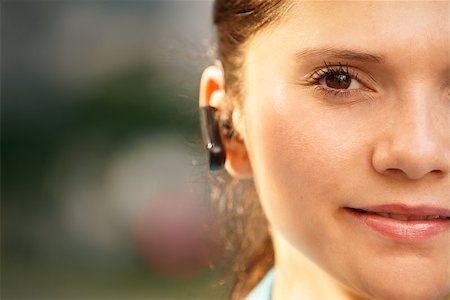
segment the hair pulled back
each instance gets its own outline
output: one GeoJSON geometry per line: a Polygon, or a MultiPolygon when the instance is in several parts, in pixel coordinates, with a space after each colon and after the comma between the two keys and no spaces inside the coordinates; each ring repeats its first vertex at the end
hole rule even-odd
{"type": "Polygon", "coordinates": [[[245,63],[245,53],[246,47],[251,38],[269,25],[275,23],[287,10],[288,0],[215,0],[213,10],[213,22],[216,28],[216,32],[218,51],[218,57],[222,64],[224,69],[225,79],[225,87],[227,94],[235,96],[243,96],[242,92],[245,88],[242,84],[243,74],[242,68],[245,63]]]}
{"type": "MultiPolygon", "coordinates": [[[[227,252],[229,256],[224,263],[232,264],[231,299],[241,299],[251,291],[264,275],[274,264],[274,255],[272,241],[268,231],[268,224],[260,206],[258,197],[253,182],[249,180],[242,181],[232,178],[227,174],[223,173],[212,178],[212,196],[222,220],[219,231],[222,237],[222,248],[227,252]]],[[[245,53],[248,43],[259,32],[280,18],[287,10],[288,0],[215,0],[213,11],[213,21],[216,28],[217,46],[217,55],[222,64],[224,71],[226,99],[232,99],[232,106],[241,105],[245,97],[244,75],[245,53]]]]}

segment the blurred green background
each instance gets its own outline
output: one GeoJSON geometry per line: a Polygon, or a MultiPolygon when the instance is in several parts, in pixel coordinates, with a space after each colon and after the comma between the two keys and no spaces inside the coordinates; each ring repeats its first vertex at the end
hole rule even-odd
{"type": "Polygon", "coordinates": [[[214,255],[214,232],[210,214],[205,153],[201,149],[197,111],[198,86],[201,70],[211,62],[213,40],[211,15],[212,1],[111,1],[1,0],[1,299],[225,299],[227,288],[212,267],[210,258],[214,255]]]}

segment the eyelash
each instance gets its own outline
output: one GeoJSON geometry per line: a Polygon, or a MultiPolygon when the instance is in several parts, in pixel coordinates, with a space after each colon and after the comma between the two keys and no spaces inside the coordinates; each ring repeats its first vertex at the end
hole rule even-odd
{"type": "Polygon", "coordinates": [[[349,69],[348,64],[344,65],[340,63],[334,64],[328,62],[324,62],[325,67],[315,71],[307,81],[308,85],[313,86],[315,93],[320,93],[320,95],[325,97],[329,96],[336,97],[349,97],[355,93],[359,93],[362,91],[358,89],[336,89],[324,87],[320,82],[320,81],[328,76],[333,75],[347,75],[353,80],[359,81],[357,72],[352,69],[349,69]]]}

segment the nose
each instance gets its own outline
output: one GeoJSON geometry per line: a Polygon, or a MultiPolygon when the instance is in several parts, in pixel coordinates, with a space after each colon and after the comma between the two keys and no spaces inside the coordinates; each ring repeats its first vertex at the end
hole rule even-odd
{"type": "Polygon", "coordinates": [[[375,146],[372,158],[372,165],[377,172],[386,176],[397,176],[406,177],[412,180],[418,180],[430,174],[442,176],[449,174],[450,164],[450,115],[448,101],[433,101],[426,97],[421,97],[417,93],[397,107],[400,108],[388,114],[391,120],[387,122],[388,126],[383,131],[382,137],[375,146]],[[445,103],[444,106],[439,104],[445,103]]]}

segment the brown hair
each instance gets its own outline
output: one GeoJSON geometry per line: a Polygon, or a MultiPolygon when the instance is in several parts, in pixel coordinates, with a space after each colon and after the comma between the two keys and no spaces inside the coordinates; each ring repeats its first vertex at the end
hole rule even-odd
{"type": "MultiPolygon", "coordinates": [[[[224,262],[232,265],[232,273],[230,299],[241,299],[252,290],[274,263],[274,253],[271,238],[268,231],[268,224],[260,206],[257,194],[252,180],[241,181],[231,178],[228,174],[224,173],[213,177],[212,196],[222,220],[219,227],[222,238],[222,247],[230,255],[224,262]]],[[[288,0],[282,0],[215,0],[213,11],[213,20],[216,27],[218,59],[222,62],[224,71],[226,98],[233,100],[232,106],[240,105],[245,97],[245,88],[242,84],[245,75],[242,68],[245,64],[245,49],[247,44],[254,35],[280,18],[287,10],[288,0]]]]}

